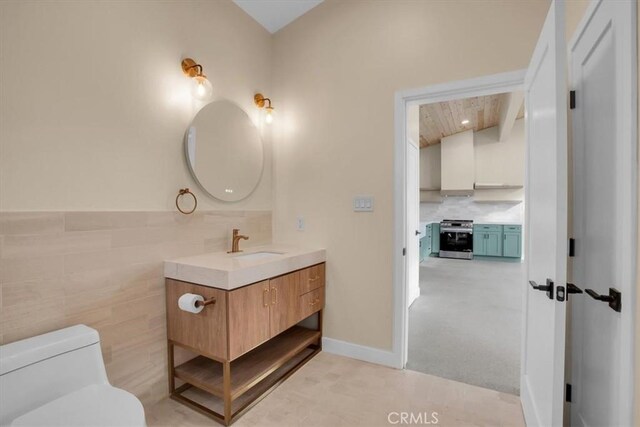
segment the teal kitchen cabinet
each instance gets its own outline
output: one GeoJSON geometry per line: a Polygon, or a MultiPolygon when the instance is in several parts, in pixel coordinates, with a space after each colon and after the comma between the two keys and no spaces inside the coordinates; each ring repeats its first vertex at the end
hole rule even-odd
{"type": "Polygon", "coordinates": [[[503,228],[503,256],[513,258],[520,258],[522,253],[522,230],[520,225],[505,225],[503,228]]]}
{"type": "Polygon", "coordinates": [[[473,243],[473,254],[479,256],[493,256],[498,257],[503,256],[503,225],[474,224],[473,243]]]}
{"type": "Polygon", "coordinates": [[[426,258],[433,254],[438,254],[440,249],[440,223],[428,223],[423,231],[424,235],[420,240],[421,244],[420,248],[421,252],[421,261],[426,258]]]}
{"type": "Polygon", "coordinates": [[[439,254],[440,248],[440,224],[438,223],[431,223],[431,243],[430,254],[439,254]]]}
{"type": "Polygon", "coordinates": [[[423,262],[429,254],[427,250],[428,243],[427,242],[428,239],[426,237],[422,237],[420,240],[420,252],[419,250],[420,256],[420,262],[423,262]]]}
{"type": "Polygon", "coordinates": [[[431,255],[432,243],[432,232],[433,234],[432,224],[427,224],[425,228],[425,233],[424,237],[425,241],[425,252],[428,257],[430,253],[431,255]]]}

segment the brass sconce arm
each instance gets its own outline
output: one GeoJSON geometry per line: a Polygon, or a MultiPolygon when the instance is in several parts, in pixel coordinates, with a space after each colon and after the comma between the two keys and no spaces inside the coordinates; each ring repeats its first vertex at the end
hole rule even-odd
{"type": "Polygon", "coordinates": [[[197,63],[191,58],[187,58],[182,61],[181,66],[184,74],[190,77],[203,76],[203,69],[202,65],[197,63]]]}
{"type": "Polygon", "coordinates": [[[268,108],[272,108],[270,98],[264,97],[265,96],[260,93],[256,93],[254,97],[254,101],[257,107],[260,108],[264,108],[265,106],[265,102],[269,104],[265,107],[268,108]]]}

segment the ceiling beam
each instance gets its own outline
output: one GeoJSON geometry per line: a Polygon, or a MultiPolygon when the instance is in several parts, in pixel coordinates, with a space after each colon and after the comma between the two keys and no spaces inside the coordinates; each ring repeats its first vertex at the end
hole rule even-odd
{"type": "Polygon", "coordinates": [[[499,141],[505,141],[509,137],[516,119],[517,118],[524,100],[524,91],[514,91],[516,92],[506,93],[500,108],[500,114],[498,126],[499,137],[499,141]]]}

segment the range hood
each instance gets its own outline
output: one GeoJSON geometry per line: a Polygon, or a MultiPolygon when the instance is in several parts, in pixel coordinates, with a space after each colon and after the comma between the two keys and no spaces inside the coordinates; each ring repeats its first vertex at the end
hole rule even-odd
{"type": "Polygon", "coordinates": [[[473,129],[446,137],[441,139],[441,195],[446,196],[472,196],[474,192],[475,169],[474,152],[474,138],[473,129]]]}

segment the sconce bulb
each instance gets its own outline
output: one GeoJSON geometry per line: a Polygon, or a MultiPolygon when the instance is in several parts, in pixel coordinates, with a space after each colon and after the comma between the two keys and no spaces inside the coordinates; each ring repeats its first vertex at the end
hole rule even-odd
{"type": "Polygon", "coordinates": [[[273,121],[273,108],[271,107],[266,107],[266,112],[265,121],[267,124],[271,124],[273,121]]]}
{"type": "Polygon", "coordinates": [[[197,76],[193,78],[192,77],[191,88],[192,95],[196,98],[200,100],[207,100],[211,97],[213,90],[211,84],[205,76],[197,76]]]}

